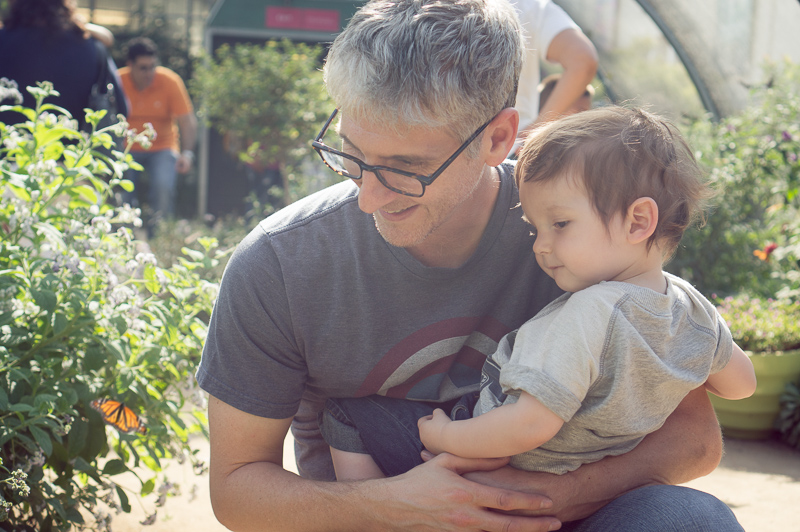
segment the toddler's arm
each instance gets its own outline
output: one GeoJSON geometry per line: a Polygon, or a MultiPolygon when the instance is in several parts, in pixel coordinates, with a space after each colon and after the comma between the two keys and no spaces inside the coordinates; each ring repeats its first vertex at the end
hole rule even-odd
{"type": "Polygon", "coordinates": [[[469,420],[453,421],[441,410],[437,409],[434,414],[420,419],[418,423],[422,442],[428,450],[436,454],[445,452],[466,458],[484,458],[512,456],[535,448],[549,440],[558,432],[564,422],[535,398],[522,391],[517,403],[505,405],[469,420]]]}
{"type": "Polygon", "coordinates": [[[709,376],[705,384],[707,390],[725,399],[742,399],[752,395],[756,387],[756,379],[752,363],[744,352],[734,342],[732,356],[727,365],[720,371],[709,376]]]}

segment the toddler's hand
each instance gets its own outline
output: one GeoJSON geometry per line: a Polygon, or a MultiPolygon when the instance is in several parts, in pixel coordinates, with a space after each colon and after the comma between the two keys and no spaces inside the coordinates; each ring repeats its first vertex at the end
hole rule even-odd
{"type": "Polygon", "coordinates": [[[437,409],[430,415],[419,419],[418,426],[421,440],[426,449],[437,455],[447,450],[443,448],[443,439],[442,434],[445,426],[452,421],[442,409],[437,409]]]}

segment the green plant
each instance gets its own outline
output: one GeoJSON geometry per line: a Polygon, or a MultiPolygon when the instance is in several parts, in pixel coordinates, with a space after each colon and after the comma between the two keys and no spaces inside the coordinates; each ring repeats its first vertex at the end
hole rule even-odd
{"type": "MultiPolygon", "coordinates": [[[[187,437],[204,426],[205,416],[186,399],[192,395],[192,374],[200,355],[216,287],[194,273],[206,261],[218,260],[214,239],[197,239],[197,248],[168,268],[161,268],[144,243],[135,239],[129,226],[140,224],[137,211],[106,205],[114,186],[131,187],[122,177],[124,170],[134,163],[127,153],[114,151],[112,135],[125,132],[126,123],[96,131],[102,113],[87,112],[92,134],[81,134],[65,111],[44,101],[55,92],[48,82],[28,90],[37,98],[35,110],[9,105],[0,108],[23,113],[27,121],[14,126],[0,125],[0,407],[0,498],[6,530],[68,530],[72,528],[108,528],[108,516],[99,515],[99,501],[123,511],[130,511],[129,493],[114,481],[115,475],[143,466],[153,472],[152,478],[139,477],[141,495],[154,491],[163,458],[194,455],[187,437]],[[145,419],[147,433],[126,434],[106,425],[90,404],[99,397],[122,401],[145,419]]],[[[147,135],[128,133],[129,141],[147,142],[147,135]]],[[[13,87],[1,84],[6,96],[13,87]]]]}
{"type": "Polygon", "coordinates": [[[238,244],[256,224],[260,220],[253,220],[250,224],[239,218],[235,217],[219,218],[210,223],[199,220],[180,219],[176,220],[165,220],[161,222],[153,237],[148,241],[159,263],[168,267],[181,261],[185,258],[187,247],[196,247],[199,242],[205,240],[211,240],[219,243],[220,251],[212,258],[200,252],[190,251],[196,260],[195,272],[200,278],[215,282],[220,281],[229,256],[238,244]]]}
{"type": "Polygon", "coordinates": [[[743,290],[768,298],[778,293],[783,297],[800,294],[800,275],[797,261],[800,257],[800,223],[798,187],[800,179],[800,66],[787,62],[779,65],[766,65],[770,80],[752,91],[750,105],[740,113],[716,124],[708,120],[696,121],[686,134],[696,151],[700,164],[709,169],[710,182],[719,192],[705,227],[687,232],[675,256],[667,267],[670,271],[689,279],[705,294],[715,293],[730,294],[743,290]]]}
{"type": "Polygon", "coordinates": [[[787,384],[786,389],[780,400],[780,411],[775,423],[775,426],[779,433],[782,440],[796,449],[800,450],[800,381],[787,384]]]}
{"type": "MultiPolygon", "coordinates": [[[[302,180],[304,175],[298,167],[310,152],[310,143],[333,108],[324,86],[320,64],[323,47],[285,41],[269,41],[263,45],[239,44],[233,47],[222,45],[213,56],[203,56],[196,64],[190,88],[198,108],[198,114],[206,120],[226,138],[228,149],[257,171],[278,166],[284,178],[283,204],[288,204],[299,197],[290,184],[291,180],[302,180]]],[[[300,186],[299,195],[309,192],[300,186]]]]}
{"type": "Polygon", "coordinates": [[[779,300],[754,297],[743,293],[717,300],[717,309],[730,328],[734,340],[743,350],[755,352],[767,352],[782,351],[800,348],[800,302],[783,299],[779,300]]]}

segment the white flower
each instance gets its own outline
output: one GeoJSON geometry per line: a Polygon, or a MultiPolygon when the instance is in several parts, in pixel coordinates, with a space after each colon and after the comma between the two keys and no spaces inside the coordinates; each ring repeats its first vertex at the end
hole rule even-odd
{"type": "MultiPolygon", "coordinates": [[[[92,226],[102,233],[106,234],[110,233],[112,229],[112,226],[107,217],[101,216],[95,216],[91,221],[92,226]]],[[[92,207],[96,207],[94,204],[92,207]]]]}
{"type": "Polygon", "coordinates": [[[153,265],[157,264],[157,260],[154,254],[150,253],[145,253],[141,252],[136,254],[135,259],[140,264],[153,264],[153,265]]]}

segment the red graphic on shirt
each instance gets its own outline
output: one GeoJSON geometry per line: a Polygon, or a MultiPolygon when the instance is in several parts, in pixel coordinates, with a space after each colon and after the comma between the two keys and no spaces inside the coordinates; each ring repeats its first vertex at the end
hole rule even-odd
{"type": "Polygon", "coordinates": [[[512,330],[492,317],[466,317],[450,319],[430,325],[412,334],[393,347],[371,371],[355,394],[356,397],[378,394],[394,397],[422,400],[439,400],[442,388],[447,387],[453,390],[479,382],[480,372],[486,357],[494,351],[500,339],[512,330]]]}

